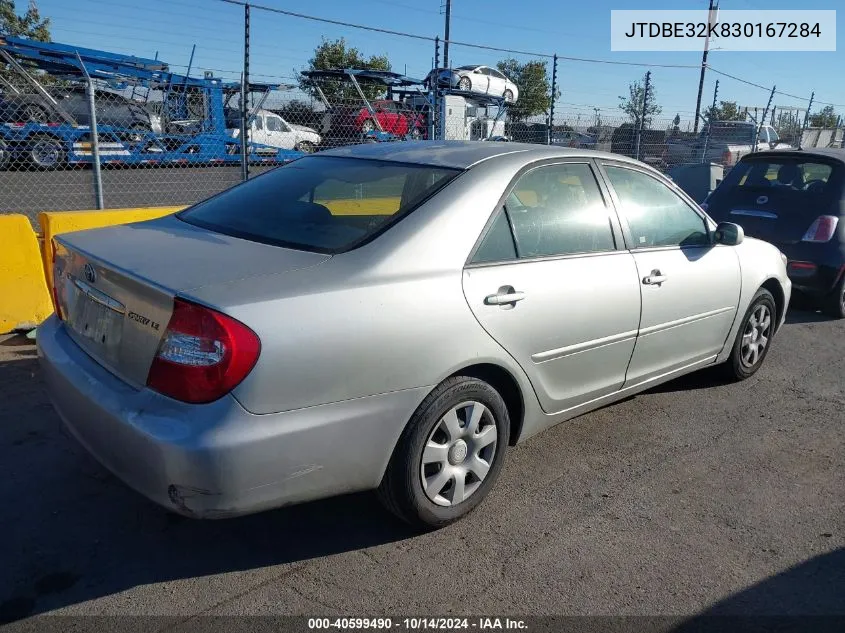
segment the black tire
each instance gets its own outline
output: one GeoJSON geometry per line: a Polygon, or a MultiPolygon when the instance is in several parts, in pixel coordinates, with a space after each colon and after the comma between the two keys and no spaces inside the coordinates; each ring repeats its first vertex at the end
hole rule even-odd
{"type": "Polygon", "coordinates": [[[32,139],[27,155],[32,166],[39,170],[46,171],[54,170],[64,166],[66,155],[62,142],[57,139],[45,136],[41,136],[32,139]]]}
{"type": "Polygon", "coordinates": [[[362,122],[361,127],[361,132],[366,133],[371,132],[376,130],[375,122],[371,118],[367,118],[362,122]]]}
{"type": "Polygon", "coordinates": [[[760,369],[771,346],[778,319],[775,301],[773,295],[767,290],[761,287],[753,298],[743,318],[735,339],[730,356],[723,366],[726,377],[731,380],[742,381],[752,376],[760,369]],[[753,336],[752,343],[759,344],[760,338],[765,337],[766,341],[761,350],[750,356],[744,342],[746,335],[753,336]],[[769,322],[766,328],[753,326],[752,320],[759,322],[758,319],[761,309],[767,311],[769,322]],[[757,330],[757,335],[753,334],[752,330],[757,330]]]}
{"type": "Polygon", "coordinates": [[[29,103],[22,106],[21,111],[21,115],[25,122],[35,123],[45,125],[49,123],[51,116],[48,109],[36,103],[29,103]]]}
{"type": "Polygon", "coordinates": [[[472,90],[472,80],[468,77],[461,77],[458,83],[458,89],[464,91],[468,92],[472,90]]]}
{"type": "Polygon", "coordinates": [[[503,94],[503,97],[506,103],[512,103],[513,101],[513,93],[510,89],[506,89],[503,94]]]}
{"type": "MultiPolygon", "coordinates": [[[[431,392],[415,411],[398,441],[378,491],[378,495],[387,509],[416,528],[426,530],[441,528],[467,515],[481,503],[498,478],[506,456],[510,430],[510,422],[506,405],[500,394],[486,382],[473,377],[459,376],[447,379],[431,392]],[[445,414],[468,400],[486,407],[484,427],[495,425],[496,441],[489,463],[489,469],[480,484],[465,500],[450,506],[439,505],[428,497],[423,487],[423,451],[445,414]]],[[[474,474],[464,474],[463,482],[474,478],[474,474]]],[[[465,445],[463,452],[465,460],[468,453],[465,445]]],[[[462,430],[469,424],[464,420],[462,430]]],[[[454,486],[451,480],[446,486],[454,486]]]]}
{"type": "Polygon", "coordinates": [[[841,277],[834,290],[823,302],[822,309],[824,313],[836,319],[841,319],[845,318],[845,274],[841,277]]]}
{"type": "Polygon", "coordinates": [[[301,152],[306,153],[315,153],[316,149],[315,145],[309,141],[301,141],[296,145],[294,149],[301,152]]]}
{"type": "Polygon", "coordinates": [[[5,170],[9,168],[11,160],[11,155],[12,153],[8,144],[4,140],[0,139],[0,170],[5,170]]]}

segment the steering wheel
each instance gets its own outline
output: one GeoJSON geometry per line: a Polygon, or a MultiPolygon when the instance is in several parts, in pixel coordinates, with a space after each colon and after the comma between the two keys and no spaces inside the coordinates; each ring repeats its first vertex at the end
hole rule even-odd
{"type": "Polygon", "coordinates": [[[823,189],[827,182],[819,179],[815,179],[807,182],[803,188],[805,191],[812,192],[819,192],[823,189]]]}

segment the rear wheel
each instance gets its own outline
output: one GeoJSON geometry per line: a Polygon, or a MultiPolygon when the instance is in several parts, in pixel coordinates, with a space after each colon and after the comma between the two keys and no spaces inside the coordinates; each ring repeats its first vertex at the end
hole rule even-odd
{"type": "Polygon", "coordinates": [[[65,151],[60,141],[51,137],[37,137],[32,142],[28,153],[29,159],[33,166],[41,170],[53,170],[58,168],[64,164],[65,158],[65,151]]]}
{"type": "Polygon", "coordinates": [[[724,366],[725,372],[728,378],[739,381],[747,379],[759,370],[770,348],[776,325],[777,315],[775,302],[772,294],[767,290],[761,287],[756,293],[744,317],[733,346],[731,354],[724,366]]]}
{"type": "Polygon", "coordinates": [[[378,492],[383,503],[390,511],[418,528],[429,529],[442,527],[463,517],[479,505],[494,484],[502,468],[508,443],[510,423],[506,406],[500,394],[488,383],[472,377],[458,376],[444,381],[420,405],[406,427],[396,447],[378,492]]]}
{"type": "Polygon", "coordinates": [[[50,122],[50,113],[48,109],[36,103],[31,103],[24,105],[21,112],[25,122],[29,122],[46,125],[50,122]]]}
{"type": "Polygon", "coordinates": [[[841,278],[835,289],[826,299],[822,307],[824,312],[831,317],[839,319],[845,318],[845,273],[841,278]]]}

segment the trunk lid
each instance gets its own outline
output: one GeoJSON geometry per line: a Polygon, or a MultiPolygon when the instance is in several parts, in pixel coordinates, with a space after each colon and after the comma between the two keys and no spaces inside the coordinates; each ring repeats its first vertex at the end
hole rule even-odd
{"type": "Polygon", "coordinates": [[[57,237],[54,276],[57,298],[68,333],[82,349],[98,362],[127,382],[137,387],[145,385],[148,372],[172,313],[174,297],[202,287],[248,280],[260,276],[286,273],[320,264],[331,256],[257,243],[209,231],[183,222],[171,215],[157,220],[61,235],[57,237]]]}

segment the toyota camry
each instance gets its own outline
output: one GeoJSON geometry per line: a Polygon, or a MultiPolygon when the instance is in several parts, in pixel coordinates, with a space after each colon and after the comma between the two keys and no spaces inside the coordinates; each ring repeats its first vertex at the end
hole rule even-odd
{"type": "Polygon", "coordinates": [[[137,491],[170,510],[196,518],[229,517],[343,493],[376,489],[390,511],[421,528],[441,527],[467,514],[488,495],[512,446],[553,425],[695,370],[717,365],[731,379],[744,380],[759,370],[785,317],[791,291],[784,256],[771,244],[745,237],[737,224],[715,222],[666,177],[641,163],[613,154],[548,146],[468,142],[411,142],[360,145],[313,154],[268,172],[176,214],[152,221],[61,235],[55,239],[53,278],[56,313],[38,328],[39,355],[50,396],[68,429],[100,462],[137,491]]]}

